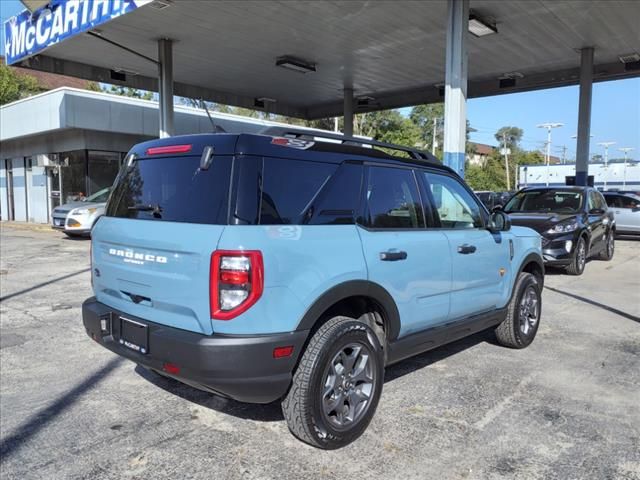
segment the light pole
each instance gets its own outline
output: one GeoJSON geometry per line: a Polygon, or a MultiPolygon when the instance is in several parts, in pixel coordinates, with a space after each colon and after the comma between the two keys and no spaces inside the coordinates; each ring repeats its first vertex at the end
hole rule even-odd
{"type": "Polygon", "coordinates": [[[552,128],[557,128],[565,125],[562,123],[545,123],[537,125],[537,128],[547,128],[547,137],[546,160],[547,169],[546,178],[546,185],[549,186],[549,172],[550,160],[551,138],[551,132],[552,128]]]}
{"type": "Polygon", "coordinates": [[[623,190],[624,190],[626,186],[626,182],[627,164],[628,152],[634,150],[634,148],[630,147],[621,147],[623,148],[618,148],[618,150],[623,152],[624,154],[624,160],[623,181],[623,190]]]}
{"type": "Polygon", "coordinates": [[[607,187],[608,165],[608,150],[609,146],[613,145],[617,142],[608,141],[610,142],[599,142],[598,144],[599,146],[603,146],[605,150],[604,163],[605,170],[604,179],[604,189],[605,191],[607,187]]]}

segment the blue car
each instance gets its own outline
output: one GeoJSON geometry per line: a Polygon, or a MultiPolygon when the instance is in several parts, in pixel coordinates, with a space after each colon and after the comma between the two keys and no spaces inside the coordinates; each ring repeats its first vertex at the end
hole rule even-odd
{"type": "Polygon", "coordinates": [[[429,154],[407,148],[340,136],[321,138],[306,131],[272,129],[260,135],[222,133],[173,137],[141,143],[132,148],[117,178],[104,215],[92,229],[92,296],[83,303],[83,320],[88,335],[102,346],[147,368],[197,388],[245,402],[264,403],[280,401],[291,432],[309,444],[326,449],[342,448],[363,433],[375,412],[383,388],[385,366],[485,329],[494,329],[500,344],[519,349],[530,345],[539,326],[544,273],[540,236],[528,227],[512,227],[506,214],[499,211],[490,214],[460,177],[429,154]]]}

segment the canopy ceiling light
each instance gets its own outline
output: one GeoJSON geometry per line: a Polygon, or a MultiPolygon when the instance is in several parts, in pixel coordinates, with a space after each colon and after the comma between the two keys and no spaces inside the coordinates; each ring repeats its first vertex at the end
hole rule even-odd
{"type": "Polygon", "coordinates": [[[280,67],[301,73],[306,74],[304,73],[316,72],[316,64],[297,58],[289,56],[283,56],[276,59],[276,66],[280,67]]]}
{"type": "Polygon", "coordinates": [[[473,34],[474,36],[479,37],[487,36],[488,35],[498,33],[496,26],[482,19],[475,14],[471,14],[469,18],[468,27],[469,32],[473,34]]]}

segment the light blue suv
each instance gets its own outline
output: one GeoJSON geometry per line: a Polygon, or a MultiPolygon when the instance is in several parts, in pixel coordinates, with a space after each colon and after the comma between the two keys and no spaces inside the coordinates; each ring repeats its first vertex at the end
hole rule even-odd
{"type": "Polygon", "coordinates": [[[300,131],[269,130],[263,135],[213,134],[174,137],[140,144],[132,149],[114,185],[105,214],[95,225],[92,236],[92,282],[95,295],[83,304],[83,319],[88,335],[103,346],[147,368],[201,389],[246,402],[265,403],[281,400],[284,414],[292,433],[309,444],[330,450],[350,443],[367,428],[380,398],[386,365],[492,327],[500,344],[519,349],[531,344],[539,324],[544,273],[540,236],[528,227],[511,227],[504,212],[489,214],[460,177],[426,153],[397,146],[340,137],[319,138],[300,131]]]}

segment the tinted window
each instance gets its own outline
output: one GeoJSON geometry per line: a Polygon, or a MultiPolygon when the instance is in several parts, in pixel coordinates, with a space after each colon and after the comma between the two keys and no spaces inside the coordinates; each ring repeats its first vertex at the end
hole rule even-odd
{"type": "Polygon", "coordinates": [[[516,193],[509,201],[503,209],[507,212],[547,212],[570,213],[576,213],[582,208],[583,202],[583,195],[581,191],[559,190],[527,190],[516,193]]]}
{"type": "Polygon", "coordinates": [[[101,190],[86,198],[84,201],[89,202],[102,203],[107,201],[111,189],[109,188],[105,188],[101,190]]]}
{"type": "Polygon", "coordinates": [[[354,217],[359,203],[362,179],[362,165],[348,164],[343,164],[330,179],[323,190],[311,204],[304,216],[304,223],[313,225],[344,224],[354,224],[354,217]]]}
{"type": "Polygon", "coordinates": [[[265,158],[263,163],[262,184],[262,194],[260,208],[259,223],[264,225],[273,224],[298,224],[302,222],[303,215],[316,199],[322,188],[326,185],[338,166],[334,164],[273,158],[265,158]]]}
{"type": "Polygon", "coordinates": [[[631,208],[629,209],[638,208],[640,205],[640,196],[630,196],[626,195],[624,196],[619,196],[620,208],[631,208]]]}
{"type": "Polygon", "coordinates": [[[231,161],[229,157],[216,157],[208,170],[199,170],[200,156],[185,156],[176,158],[170,157],[134,160],[131,166],[120,177],[107,208],[107,216],[162,221],[213,224],[226,223],[226,200],[230,178],[230,169],[231,161]]]}
{"type": "Polygon", "coordinates": [[[605,200],[608,206],[611,207],[619,207],[620,205],[619,196],[617,195],[605,195],[605,200]]]}
{"type": "Polygon", "coordinates": [[[368,217],[366,224],[373,228],[387,228],[391,229],[414,228],[424,228],[424,217],[420,199],[414,175],[412,170],[388,167],[369,167],[366,186],[366,196],[368,217]]]}
{"type": "Polygon", "coordinates": [[[479,206],[472,196],[460,182],[452,177],[445,175],[429,172],[425,172],[424,174],[432,195],[442,228],[460,229],[467,228],[479,228],[483,226],[482,218],[479,206]]]}

